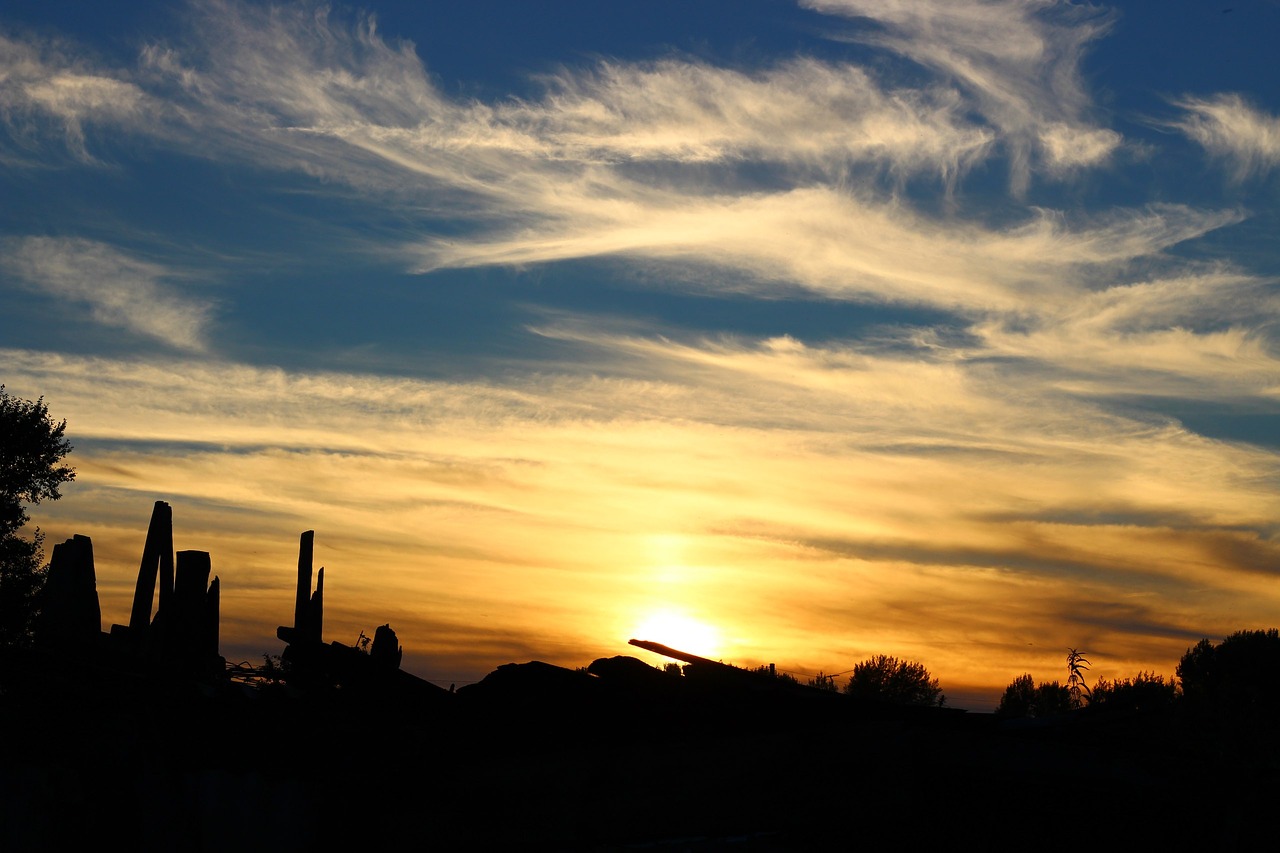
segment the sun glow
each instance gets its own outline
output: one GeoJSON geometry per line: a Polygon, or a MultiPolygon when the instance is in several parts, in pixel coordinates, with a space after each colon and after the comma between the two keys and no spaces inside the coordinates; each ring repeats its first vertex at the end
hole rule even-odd
{"type": "Polygon", "coordinates": [[[720,636],[716,628],[679,611],[663,610],[648,615],[637,625],[632,634],[633,638],[658,642],[678,650],[714,659],[719,657],[720,636]]]}

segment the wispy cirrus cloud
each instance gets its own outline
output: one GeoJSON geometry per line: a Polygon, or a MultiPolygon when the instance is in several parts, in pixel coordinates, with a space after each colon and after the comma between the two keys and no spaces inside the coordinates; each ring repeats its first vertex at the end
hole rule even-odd
{"type": "Polygon", "coordinates": [[[546,79],[549,89],[545,100],[500,107],[495,114],[502,124],[520,129],[530,142],[530,150],[552,158],[590,162],[773,163],[796,168],[812,166],[829,177],[859,162],[878,164],[903,175],[936,173],[950,180],[985,155],[993,135],[964,121],[962,102],[946,88],[887,90],[858,66],[795,60],[755,74],[670,60],[642,66],[606,63],[585,72],[564,72],[546,79]]]}
{"type": "Polygon", "coordinates": [[[0,140],[0,155],[9,166],[45,165],[57,159],[49,155],[52,143],[76,161],[87,163],[97,162],[87,143],[87,130],[96,125],[133,131],[146,128],[158,106],[141,88],[110,69],[101,69],[71,58],[57,44],[13,37],[0,32],[0,123],[7,138],[0,140]]]}
{"type": "Polygon", "coordinates": [[[1162,250],[1242,220],[1240,211],[1203,211],[1179,205],[1154,206],[1142,211],[1118,211],[1074,226],[1052,211],[1036,211],[1022,224],[1000,229],[924,217],[901,205],[870,200],[824,187],[777,193],[690,200],[677,193],[649,192],[649,206],[582,204],[582,220],[591,215],[592,229],[521,229],[496,239],[428,240],[416,249],[422,270],[495,264],[523,264],[611,254],[717,267],[727,272],[710,278],[710,288],[745,293],[805,290],[830,298],[938,306],[970,312],[1040,312],[1056,301],[1069,301],[1132,260],[1156,258],[1162,250]]]}
{"type": "Polygon", "coordinates": [[[1077,394],[1099,398],[1147,396],[1222,402],[1253,400],[1271,407],[1280,400],[1280,367],[1273,325],[1280,312],[1280,300],[1271,281],[1226,268],[1186,269],[1169,278],[1119,284],[1079,296],[1042,313],[1034,323],[1018,326],[995,318],[974,324],[972,331],[991,355],[1016,360],[1046,381],[1077,394]]]}
{"type": "Polygon", "coordinates": [[[634,64],[609,62],[546,76],[544,97],[491,104],[451,99],[438,90],[411,45],[385,42],[370,17],[351,24],[301,7],[257,7],[231,2],[210,2],[196,7],[198,19],[185,43],[152,45],[143,51],[144,78],[190,122],[189,146],[220,158],[236,155],[273,168],[296,169],[404,203],[416,212],[464,217],[470,226],[591,233],[593,221],[652,217],[667,197],[694,200],[757,192],[760,169],[770,176],[765,185],[798,187],[839,180],[860,169],[898,183],[917,176],[931,176],[949,186],[989,152],[993,136],[965,119],[966,105],[945,87],[888,89],[855,65],[792,60],[752,73],[675,60],[634,64]]]}
{"type": "MultiPolygon", "coordinates": [[[[992,227],[920,214],[874,175],[897,181],[929,175],[946,186],[998,148],[1008,151],[1025,186],[1034,150],[1049,171],[1104,160],[1119,138],[1088,123],[1089,101],[1078,71],[1084,49],[1109,26],[1107,16],[1053,2],[861,4],[858,0],[819,2],[822,12],[877,20],[883,29],[859,36],[938,72],[936,82],[893,88],[856,65],[797,58],[751,74],[690,61],[611,63],[549,75],[543,98],[490,104],[452,99],[440,92],[411,44],[387,42],[369,17],[344,22],[324,8],[256,6],[214,0],[194,6],[187,40],[146,47],[138,80],[167,111],[190,151],[306,173],[375,194],[369,201],[424,215],[461,217],[468,227],[409,241],[399,251],[416,270],[616,256],[707,269],[689,280],[709,288],[756,295],[800,289],[835,298],[932,305],[969,311],[1018,310],[1099,283],[1078,267],[1128,264],[1241,219],[1239,211],[1199,211],[1175,205],[1067,221],[1050,211],[1030,211],[1021,224],[992,227]]],[[[57,73],[46,68],[45,79],[27,86],[50,104],[93,103],[93,86],[60,94],[57,73]]]]}
{"type": "Polygon", "coordinates": [[[1224,162],[1234,181],[1241,182],[1251,177],[1265,175],[1280,165],[1280,118],[1258,109],[1237,94],[1221,94],[1207,98],[1186,97],[1173,102],[1186,113],[1171,124],[1201,146],[1212,156],[1224,162]]]}
{"type": "Polygon", "coordinates": [[[136,258],[104,243],[75,238],[26,237],[11,239],[0,244],[0,254],[13,274],[28,288],[46,296],[87,306],[92,319],[102,325],[126,330],[182,350],[204,350],[207,345],[207,332],[212,306],[208,301],[183,295],[174,284],[182,277],[165,266],[136,258]]]}
{"type": "Polygon", "coordinates": [[[144,52],[151,77],[203,128],[200,142],[279,168],[298,169],[375,193],[394,204],[465,218],[469,227],[407,243],[402,256],[419,271],[498,264],[517,265],[615,255],[713,271],[688,280],[741,294],[801,289],[828,297],[1010,311],[1096,283],[1076,270],[1081,265],[1124,265],[1241,219],[1238,211],[1202,211],[1171,205],[1068,222],[1050,211],[1031,211],[1021,223],[1000,228],[922,215],[873,176],[881,172],[896,181],[930,174],[944,186],[1003,145],[1027,180],[1033,150],[1049,171],[1105,160],[1119,137],[1088,124],[1089,101],[1078,72],[1083,50],[1108,26],[1106,17],[1053,3],[870,6],[832,2],[823,11],[872,17],[889,28],[870,40],[939,72],[938,82],[894,89],[854,64],[792,60],[752,74],[676,59],[646,64],[609,63],[550,75],[543,98],[490,104],[452,100],[439,92],[410,44],[386,42],[370,18],[346,25],[327,12],[215,2],[204,5],[191,42],[144,52]],[[745,175],[763,169],[771,177],[763,182],[745,175]]]}
{"type": "Polygon", "coordinates": [[[852,38],[881,46],[945,75],[971,95],[984,118],[1000,131],[1000,138],[1009,151],[1012,188],[1019,194],[1025,191],[1037,166],[1052,175],[1105,162],[1123,141],[1119,133],[1088,121],[1093,108],[1079,67],[1090,42],[1107,32],[1114,16],[1097,7],[1076,5],[1056,0],[894,0],[803,0],[803,5],[831,14],[876,21],[882,29],[856,33],[852,38]]]}
{"type": "MultiPolygon", "coordinates": [[[[627,620],[654,602],[720,603],[719,619],[740,655],[850,655],[851,648],[814,649],[815,640],[856,645],[926,643],[917,620],[977,596],[1007,624],[969,627],[995,643],[1014,626],[1047,642],[1077,634],[1151,667],[1150,648],[1176,658],[1183,634],[1206,630],[1191,614],[1208,597],[1250,614],[1271,605],[1256,583],[1273,555],[1280,462],[1263,448],[1204,439],[1164,417],[1135,418],[1107,410],[1101,398],[974,352],[896,353],[853,342],[815,347],[790,338],[675,342],[652,335],[617,336],[594,325],[543,329],[596,355],[591,371],[524,373],[482,383],[268,370],[246,364],[178,359],[144,362],[5,351],[12,389],[39,388],[76,427],[82,473],[109,505],[161,495],[178,502],[245,582],[275,592],[287,611],[294,529],[319,529],[344,549],[324,559],[336,578],[349,577],[342,618],[356,626],[373,618],[379,601],[398,600],[397,627],[408,646],[424,647],[439,631],[440,608],[502,613],[501,631],[522,630],[531,601],[561,614],[561,637],[574,649],[628,631],[627,620]],[[1162,644],[1087,621],[1089,613],[1046,615],[1026,602],[1115,597],[1118,590],[1160,603],[1145,609],[1174,628],[1162,644]],[[859,630],[829,632],[813,623],[814,601],[832,602],[859,630]],[[379,566],[377,590],[363,589],[353,577],[379,566]]],[[[1013,660],[1001,652],[980,665],[947,660],[952,676],[996,681],[1013,660]]],[[[276,599],[266,594],[241,603],[247,614],[276,599]]],[[[137,570],[132,554],[119,572],[137,570]]]]}

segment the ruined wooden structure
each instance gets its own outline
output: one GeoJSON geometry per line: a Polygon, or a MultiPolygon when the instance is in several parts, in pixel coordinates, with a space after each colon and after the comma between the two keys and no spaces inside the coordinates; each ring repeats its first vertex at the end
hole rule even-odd
{"type": "MultiPolygon", "coordinates": [[[[54,548],[35,638],[41,648],[72,657],[181,677],[224,678],[227,664],[219,654],[220,579],[212,575],[210,553],[197,550],[173,551],[173,510],[167,502],[157,500],[151,513],[127,625],[113,624],[108,635],[103,633],[91,539],[79,534],[54,548]]],[[[289,671],[288,681],[300,687],[319,686],[374,689],[409,696],[444,694],[448,692],[399,669],[404,653],[390,624],[378,626],[370,646],[359,649],[324,640],[324,567],[313,574],[314,530],[300,534],[293,625],[278,627],[277,636],[287,644],[282,656],[289,671]]]]}
{"type": "Polygon", "coordinates": [[[143,550],[128,626],[113,625],[111,633],[117,644],[143,656],[173,667],[183,674],[211,674],[221,672],[226,662],[219,656],[220,582],[216,576],[210,580],[211,564],[209,552],[192,550],[173,552],[172,509],[167,502],[157,501],[154,505],[143,550]]]}
{"type": "Polygon", "coordinates": [[[78,535],[54,546],[42,598],[43,606],[35,627],[36,635],[41,646],[61,652],[74,652],[79,649],[93,649],[97,645],[101,631],[101,615],[96,586],[96,576],[91,539],[87,536],[78,535]]]}
{"type": "Polygon", "coordinates": [[[399,669],[403,653],[394,630],[387,624],[378,627],[368,651],[335,641],[323,642],[323,599],[324,567],[317,570],[315,591],[311,587],[313,571],[314,531],[304,531],[300,537],[293,625],[277,627],[277,637],[288,645],[281,656],[286,668],[288,682],[298,687],[320,689],[336,688],[361,690],[411,699],[432,699],[449,693],[437,686],[399,669]]]}
{"type": "Polygon", "coordinates": [[[109,635],[103,636],[91,537],[77,535],[54,547],[36,630],[36,642],[41,648],[84,659],[107,653],[118,663],[135,662],[160,665],[176,675],[205,676],[221,673],[226,663],[219,655],[220,582],[216,576],[210,580],[211,564],[209,552],[189,550],[173,553],[172,508],[164,501],[156,501],[150,520],[128,625],[112,625],[109,635]]]}

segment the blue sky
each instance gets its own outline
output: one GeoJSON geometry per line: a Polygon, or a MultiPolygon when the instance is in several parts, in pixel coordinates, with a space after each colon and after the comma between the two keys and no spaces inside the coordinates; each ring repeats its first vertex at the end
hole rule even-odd
{"type": "Polygon", "coordinates": [[[976,706],[1022,671],[1057,678],[1066,646],[1086,649],[1108,677],[1171,665],[1196,638],[1275,623],[1280,370],[1277,357],[1280,93],[1271,47],[1280,19],[1277,2],[1080,5],[1041,0],[372,4],[363,7],[224,2],[105,4],[16,0],[0,11],[0,381],[68,418],[80,480],[34,516],[53,539],[93,534],[106,620],[123,621],[151,500],[173,502],[179,547],[209,550],[223,583],[224,646],[246,657],[276,649],[272,628],[289,613],[291,553],[299,530],[316,528],[334,640],[390,620],[403,637],[408,668],[440,680],[468,680],[509,659],[585,663],[647,627],[726,659],[832,672],[877,652],[920,659],[976,706]]]}

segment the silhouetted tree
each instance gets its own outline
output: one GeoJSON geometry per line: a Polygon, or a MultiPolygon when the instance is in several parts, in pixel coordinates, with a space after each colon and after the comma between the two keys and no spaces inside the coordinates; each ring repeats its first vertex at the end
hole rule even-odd
{"type": "Polygon", "coordinates": [[[1193,711],[1262,718],[1275,716],[1280,710],[1280,632],[1273,628],[1268,630],[1242,630],[1234,633],[1215,646],[1207,639],[1203,639],[1184,654],[1176,669],[1185,700],[1193,711]]]}
{"type": "Polygon", "coordinates": [[[14,534],[0,535],[0,648],[27,645],[31,639],[39,594],[44,584],[47,568],[43,561],[43,534],[37,529],[29,540],[14,534]]]}
{"type": "Polygon", "coordinates": [[[1069,688],[1056,681],[1037,684],[1029,673],[1016,678],[1007,686],[996,710],[997,715],[1004,718],[1045,717],[1067,713],[1072,707],[1069,688]]]}
{"type": "Polygon", "coordinates": [[[1064,714],[1071,711],[1074,707],[1068,687],[1055,681],[1037,684],[1035,702],[1036,716],[1043,717],[1064,714]]]}
{"type": "Polygon", "coordinates": [[[807,680],[807,686],[831,692],[840,692],[834,676],[825,674],[821,669],[815,676],[807,680]]]}
{"type": "Polygon", "coordinates": [[[869,698],[874,698],[899,704],[936,706],[940,707],[945,704],[945,697],[936,678],[932,678],[926,668],[919,662],[900,660],[893,656],[878,655],[856,665],[843,691],[848,695],[869,698]]]}
{"type": "Polygon", "coordinates": [[[749,670],[751,672],[757,673],[761,675],[767,675],[779,682],[790,685],[799,685],[799,682],[794,675],[778,670],[773,665],[762,665],[749,670]]]}
{"type": "Polygon", "coordinates": [[[997,716],[1012,718],[1018,718],[1034,716],[1033,710],[1035,701],[1036,687],[1033,677],[1028,673],[1015,678],[1004,690],[996,710],[997,716]]]}
{"type": "Polygon", "coordinates": [[[0,384],[0,646],[25,645],[31,639],[31,629],[38,606],[38,597],[45,575],[42,546],[43,536],[37,527],[31,540],[22,539],[17,533],[27,521],[26,504],[38,504],[45,499],[56,500],[60,497],[59,486],[74,479],[74,469],[59,463],[73,449],[64,436],[66,422],[53,423],[42,398],[32,401],[10,396],[0,384]]]}
{"type": "Polygon", "coordinates": [[[1173,678],[1166,680],[1164,676],[1140,671],[1134,678],[1111,681],[1100,679],[1091,691],[1088,704],[1091,709],[1096,707],[1114,710],[1154,710],[1171,707],[1177,698],[1177,685],[1173,678]]]}

